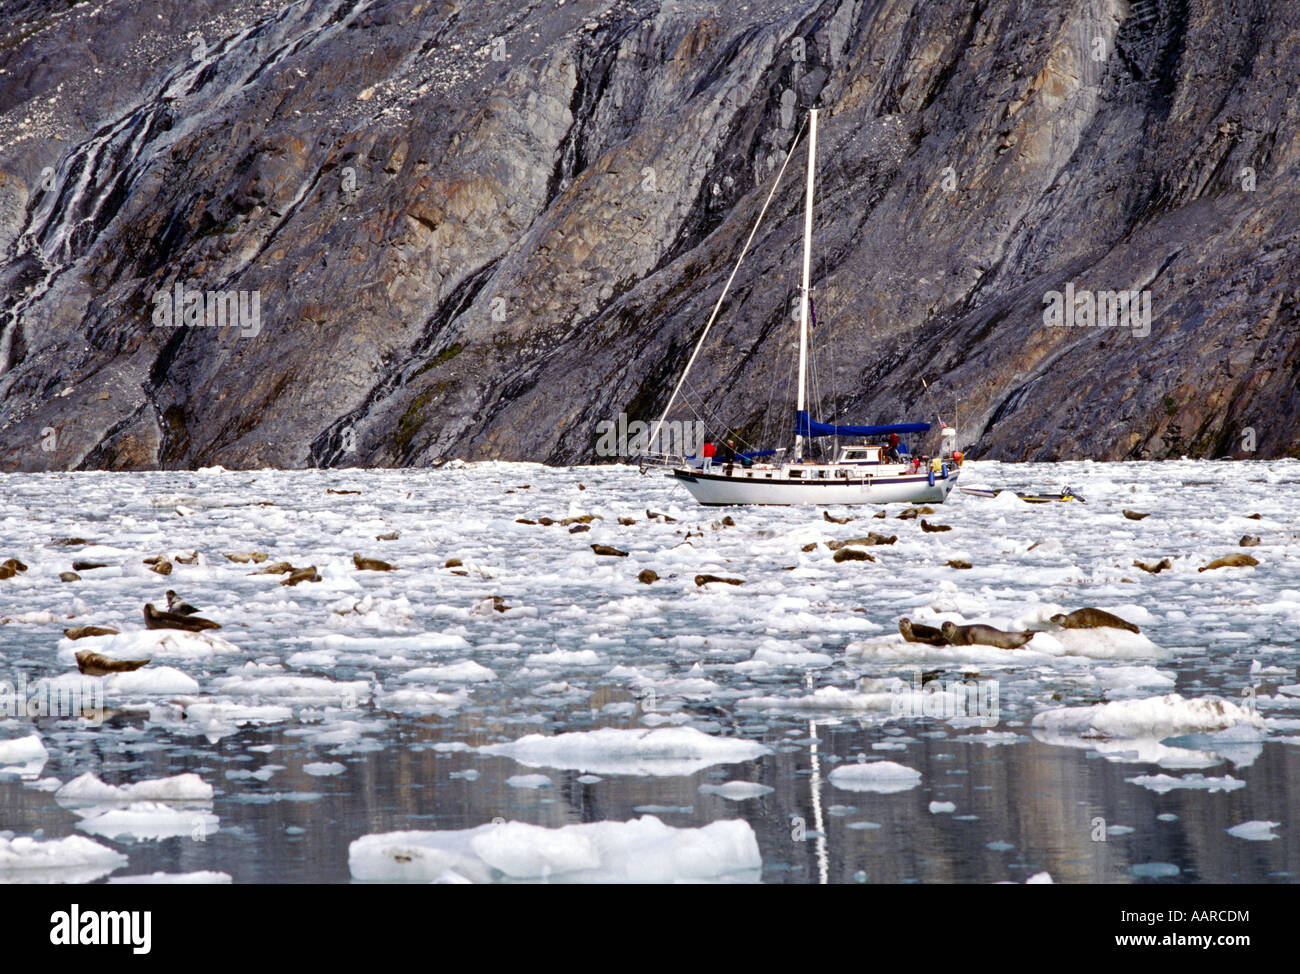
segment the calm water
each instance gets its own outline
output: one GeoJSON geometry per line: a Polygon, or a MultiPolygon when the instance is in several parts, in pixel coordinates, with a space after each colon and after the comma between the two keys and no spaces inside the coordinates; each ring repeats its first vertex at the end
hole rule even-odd
{"type": "Polygon", "coordinates": [[[624,470],[558,470],[522,465],[439,472],[94,475],[6,478],[6,543],[31,569],[0,587],[0,615],[49,610],[58,618],[0,625],[0,656],[9,676],[37,680],[69,669],[63,625],[101,623],[136,632],[141,604],[173,586],[220,621],[236,654],[155,660],[192,678],[198,690],[127,693],[110,704],[143,712],[96,726],[74,719],[0,720],[0,741],[38,732],[50,757],[30,780],[0,776],[0,830],[11,837],[86,834],[49,789],[89,771],[116,785],[193,771],[215,787],[216,831],[159,839],[93,836],[130,859],[115,875],[218,870],[241,882],[349,882],[348,844],[371,832],[465,829],[498,819],[550,826],[655,816],[679,828],[739,817],[754,828],[766,883],[1020,882],[1044,870],[1057,882],[1293,883],[1300,870],[1292,813],[1300,804],[1300,738],[1288,720],[1300,714],[1276,688],[1297,683],[1300,543],[1274,483],[1300,466],[1238,465],[1262,474],[1230,488],[1188,487],[1181,510],[1138,523],[1118,518],[1120,505],[1151,510],[1166,485],[1206,473],[1199,464],[1058,465],[1068,469],[987,465],[981,483],[1052,484],[1065,478],[1091,502],[1007,512],[986,501],[956,500],[933,518],[955,526],[948,536],[922,535],[914,521],[859,519],[841,528],[814,511],[738,511],[728,529],[664,485],[624,470]],[[1026,605],[1127,605],[1150,612],[1142,629],[1161,647],[1158,658],[1007,657],[973,667],[999,685],[998,745],[979,742],[984,728],[937,718],[894,718],[887,705],[845,711],[808,706],[808,693],[929,669],[948,679],[963,669],[959,660],[871,659],[852,648],[893,632],[901,613],[956,612],[969,621],[1015,619],[1026,605]],[[1256,685],[1271,726],[1264,739],[1231,747],[1174,739],[1206,757],[1196,768],[1038,741],[1027,724],[1040,710],[1170,692],[1235,700],[1256,685]],[[536,734],[645,726],[646,717],[665,717],[706,732],[763,741],[772,754],[683,776],[615,776],[583,784],[578,773],[462,750],[536,734]],[[456,684],[411,682],[412,668],[465,659],[490,667],[497,678],[468,686],[465,701],[424,716],[380,693],[408,687],[454,692],[456,684]],[[291,706],[292,719],[202,734],[170,702],[180,698],[291,706]],[[832,770],[860,759],[895,761],[921,773],[920,786],[894,794],[848,791],[829,782],[832,770]],[[333,682],[366,681],[376,692],[341,708],[329,697],[267,695],[245,679],[270,672],[333,682]],[[805,538],[850,537],[878,528],[900,537],[870,564],[835,565],[824,550],[802,552],[805,538]],[[321,569],[325,582],[287,589],[222,556],[254,548],[321,569]],[[1194,566],[1234,548],[1244,513],[1263,510],[1258,570],[1202,576],[1194,566]],[[65,587],[56,577],[81,550],[52,543],[71,534],[108,548],[112,568],[65,587]],[[1161,795],[1126,779],[1157,774],[1231,776],[1246,784],[1228,793],[1180,789],[1161,795]],[[1155,666],[1177,685],[1112,693],[1094,679],[1117,666],[1155,666]],[[144,555],[195,548],[203,558],[162,580],[140,566],[144,555]],[[588,533],[516,524],[518,517],[600,515],[588,533]],[[737,779],[767,785],[772,793],[738,802],[698,790],[737,779]],[[1248,821],[1280,822],[1275,841],[1239,840],[1225,830],[1248,821]],[[1127,563],[1162,554],[1186,558],[1174,571],[1147,578],[1127,563]],[[753,666],[761,646],[794,648],[809,657],[789,665],[753,666]],[[399,564],[394,574],[355,572],[349,554],[358,550],[399,564]],[[695,588],[697,570],[744,576],[746,586],[695,588]],[[385,599],[353,626],[339,599],[385,599]],[[556,664],[535,659],[558,648],[587,650],[593,658],[556,664]],[[537,790],[507,786],[510,776],[542,773],[553,783],[537,790]],[[590,542],[622,545],[628,559],[592,559],[590,542]],[[342,773],[317,777],[303,766],[338,761],[342,773]],[[423,633],[455,639],[425,648],[408,640],[423,633]],[[663,580],[645,587],[634,576],[648,564],[663,580]],[[942,567],[953,556],[977,562],[969,573],[942,567]],[[481,601],[501,596],[513,611],[497,614],[481,601]],[[645,517],[647,506],[677,515],[675,523],[645,517]],[[464,558],[468,576],[443,566],[451,555],[464,558]],[[1263,682],[1248,669],[1256,658],[1271,669],[1263,682]],[[383,530],[400,530],[400,541],[376,542],[383,530]]]}

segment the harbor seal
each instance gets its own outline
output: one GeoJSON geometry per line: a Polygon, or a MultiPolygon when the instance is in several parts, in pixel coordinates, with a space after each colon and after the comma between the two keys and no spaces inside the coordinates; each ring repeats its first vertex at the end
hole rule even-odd
{"type": "Polygon", "coordinates": [[[76,653],[76,659],[79,671],[84,675],[93,676],[106,676],[114,673],[134,671],[149,663],[150,659],[136,660],[117,660],[89,650],[83,650],[76,653]]]}
{"type": "Polygon", "coordinates": [[[1168,558],[1163,558],[1159,563],[1148,563],[1138,560],[1134,560],[1133,565],[1151,574],[1157,574],[1166,569],[1172,568],[1172,561],[1168,558]]]}
{"type": "Polygon", "coordinates": [[[1007,649],[1019,648],[1032,639],[1035,633],[1030,631],[1006,632],[987,625],[979,624],[959,626],[949,621],[942,624],[942,633],[951,645],[984,645],[1007,649]]]}
{"type": "Polygon", "coordinates": [[[392,571],[396,568],[391,564],[381,560],[364,557],[357,553],[353,553],[353,559],[354,565],[357,570],[377,571],[392,571]]]}
{"type": "Polygon", "coordinates": [[[167,599],[168,611],[180,615],[195,615],[198,611],[195,607],[183,601],[174,590],[169,590],[165,593],[167,599]]]}
{"type": "Polygon", "coordinates": [[[89,625],[72,627],[64,629],[64,635],[71,640],[104,635],[116,635],[119,631],[114,628],[102,626],[89,625]]]}
{"type": "Polygon", "coordinates": [[[315,566],[311,565],[304,568],[292,569],[280,583],[281,586],[295,586],[302,582],[319,582],[322,580],[315,566]]]}
{"type": "Polygon", "coordinates": [[[876,559],[867,552],[857,548],[846,547],[836,550],[833,556],[833,561],[839,563],[850,561],[863,561],[874,562],[876,559]]]}
{"type": "Polygon", "coordinates": [[[1094,607],[1085,607],[1066,614],[1056,614],[1051,617],[1051,621],[1067,629],[1115,628],[1137,633],[1142,632],[1138,626],[1108,612],[1094,607]]]}
{"type": "Polygon", "coordinates": [[[694,581],[697,586],[702,586],[712,583],[723,583],[731,585],[739,585],[744,584],[744,580],[736,578],[723,577],[710,574],[700,574],[695,576],[694,581]]]}
{"type": "Polygon", "coordinates": [[[937,646],[948,645],[948,640],[940,629],[922,624],[914,624],[908,617],[904,617],[899,620],[899,631],[907,642],[920,643],[937,646]]]}
{"type": "Polygon", "coordinates": [[[221,628],[220,624],[194,615],[183,615],[170,612],[160,612],[150,603],[146,603],[143,610],[147,629],[176,629],[193,632],[199,632],[204,630],[221,628]]]}
{"type": "Polygon", "coordinates": [[[1198,573],[1226,567],[1251,567],[1259,565],[1259,561],[1252,556],[1241,554],[1234,554],[1216,559],[1198,569],[1198,573]]]}

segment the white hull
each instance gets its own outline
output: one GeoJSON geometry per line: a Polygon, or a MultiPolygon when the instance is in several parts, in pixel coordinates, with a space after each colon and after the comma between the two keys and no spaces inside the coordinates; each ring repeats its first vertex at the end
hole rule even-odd
{"type": "MultiPolygon", "coordinates": [[[[950,469],[946,477],[936,474],[932,486],[927,473],[896,475],[863,475],[854,470],[848,478],[797,480],[788,477],[785,470],[758,470],[737,467],[730,478],[716,465],[710,473],[681,469],[673,470],[669,475],[685,487],[701,505],[818,505],[916,503],[943,503],[956,485],[958,472],[950,469]]],[[[814,468],[809,468],[804,473],[812,473],[814,468]]]]}

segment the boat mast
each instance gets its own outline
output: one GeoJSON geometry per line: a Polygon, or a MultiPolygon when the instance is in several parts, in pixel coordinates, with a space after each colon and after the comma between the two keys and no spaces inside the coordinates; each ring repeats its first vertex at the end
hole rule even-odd
{"type": "MultiPolygon", "coordinates": [[[[813,107],[810,111],[809,132],[809,151],[806,195],[799,346],[798,382],[796,416],[806,410],[806,367],[810,290],[810,271],[817,129],[817,109],[813,107]]],[[[794,462],[801,462],[803,453],[803,437],[796,432],[794,448],[794,462]]]]}

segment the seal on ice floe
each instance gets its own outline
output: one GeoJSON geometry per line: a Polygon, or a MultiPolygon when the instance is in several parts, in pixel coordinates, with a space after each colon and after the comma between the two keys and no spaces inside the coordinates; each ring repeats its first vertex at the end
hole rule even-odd
{"type": "Polygon", "coordinates": [[[948,645],[948,640],[940,629],[922,624],[914,624],[908,617],[904,617],[899,620],[899,630],[906,641],[910,642],[941,646],[948,645]]]}
{"type": "Polygon", "coordinates": [[[167,590],[166,595],[169,612],[180,615],[197,615],[198,609],[182,600],[174,590],[167,590]]]}
{"type": "Polygon", "coordinates": [[[1115,628],[1137,633],[1141,631],[1138,626],[1108,612],[1092,607],[1085,607],[1066,614],[1056,614],[1051,617],[1051,621],[1067,629],[1115,628]]]}
{"type": "Polygon", "coordinates": [[[90,625],[72,627],[64,629],[64,635],[71,640],[97,636],[118,634],[119,630],[110,627],[90,625]]]}
{"type": "Polygon", "coordinates": [[[392,571],[396,568],[391,564],[381,560],[364,557],[357,553],[353,553],[353,559],[354,565],[357,570],[377,571],[392,571]]]}
{"type": "Polygon", "coordinates": [[[1031,631],[1011,632],[1002,631],[991,626],[980,624],[965,626],[958,626],[950,621],[942,624],[942,633],[949,643],[955,645],[986,645],[1006,649],[1019,648],[1032,639],[1035,633],[1031,631]]]}
{"type": "Polygon", "coordinates": [[[134,671],[148,664],[150,659],[136,660],[117,660],[89,650],[83,650],[76,653],[76,658],[79,671],[84,675],[95,676],[105,676],[113,673],[134,671]]]}
{"type": "Polygon", "coordinates": [[[1259,561],[1252,556],[1236,553],[1212,561],[1208,564],[1198,568],[1198,573],[1225,567],[1251,567],[1259,565],[1259,561]]]}
{"type": "Polygon", "coordinates": [[[176,629],[194,632],[198,632],[209,629],[217,629],[221,628],[220,624],[194,615],[185,615],[169,612],[160,612],[149,602],[144,607],[144,615],[147,629],[176,629]]]}

